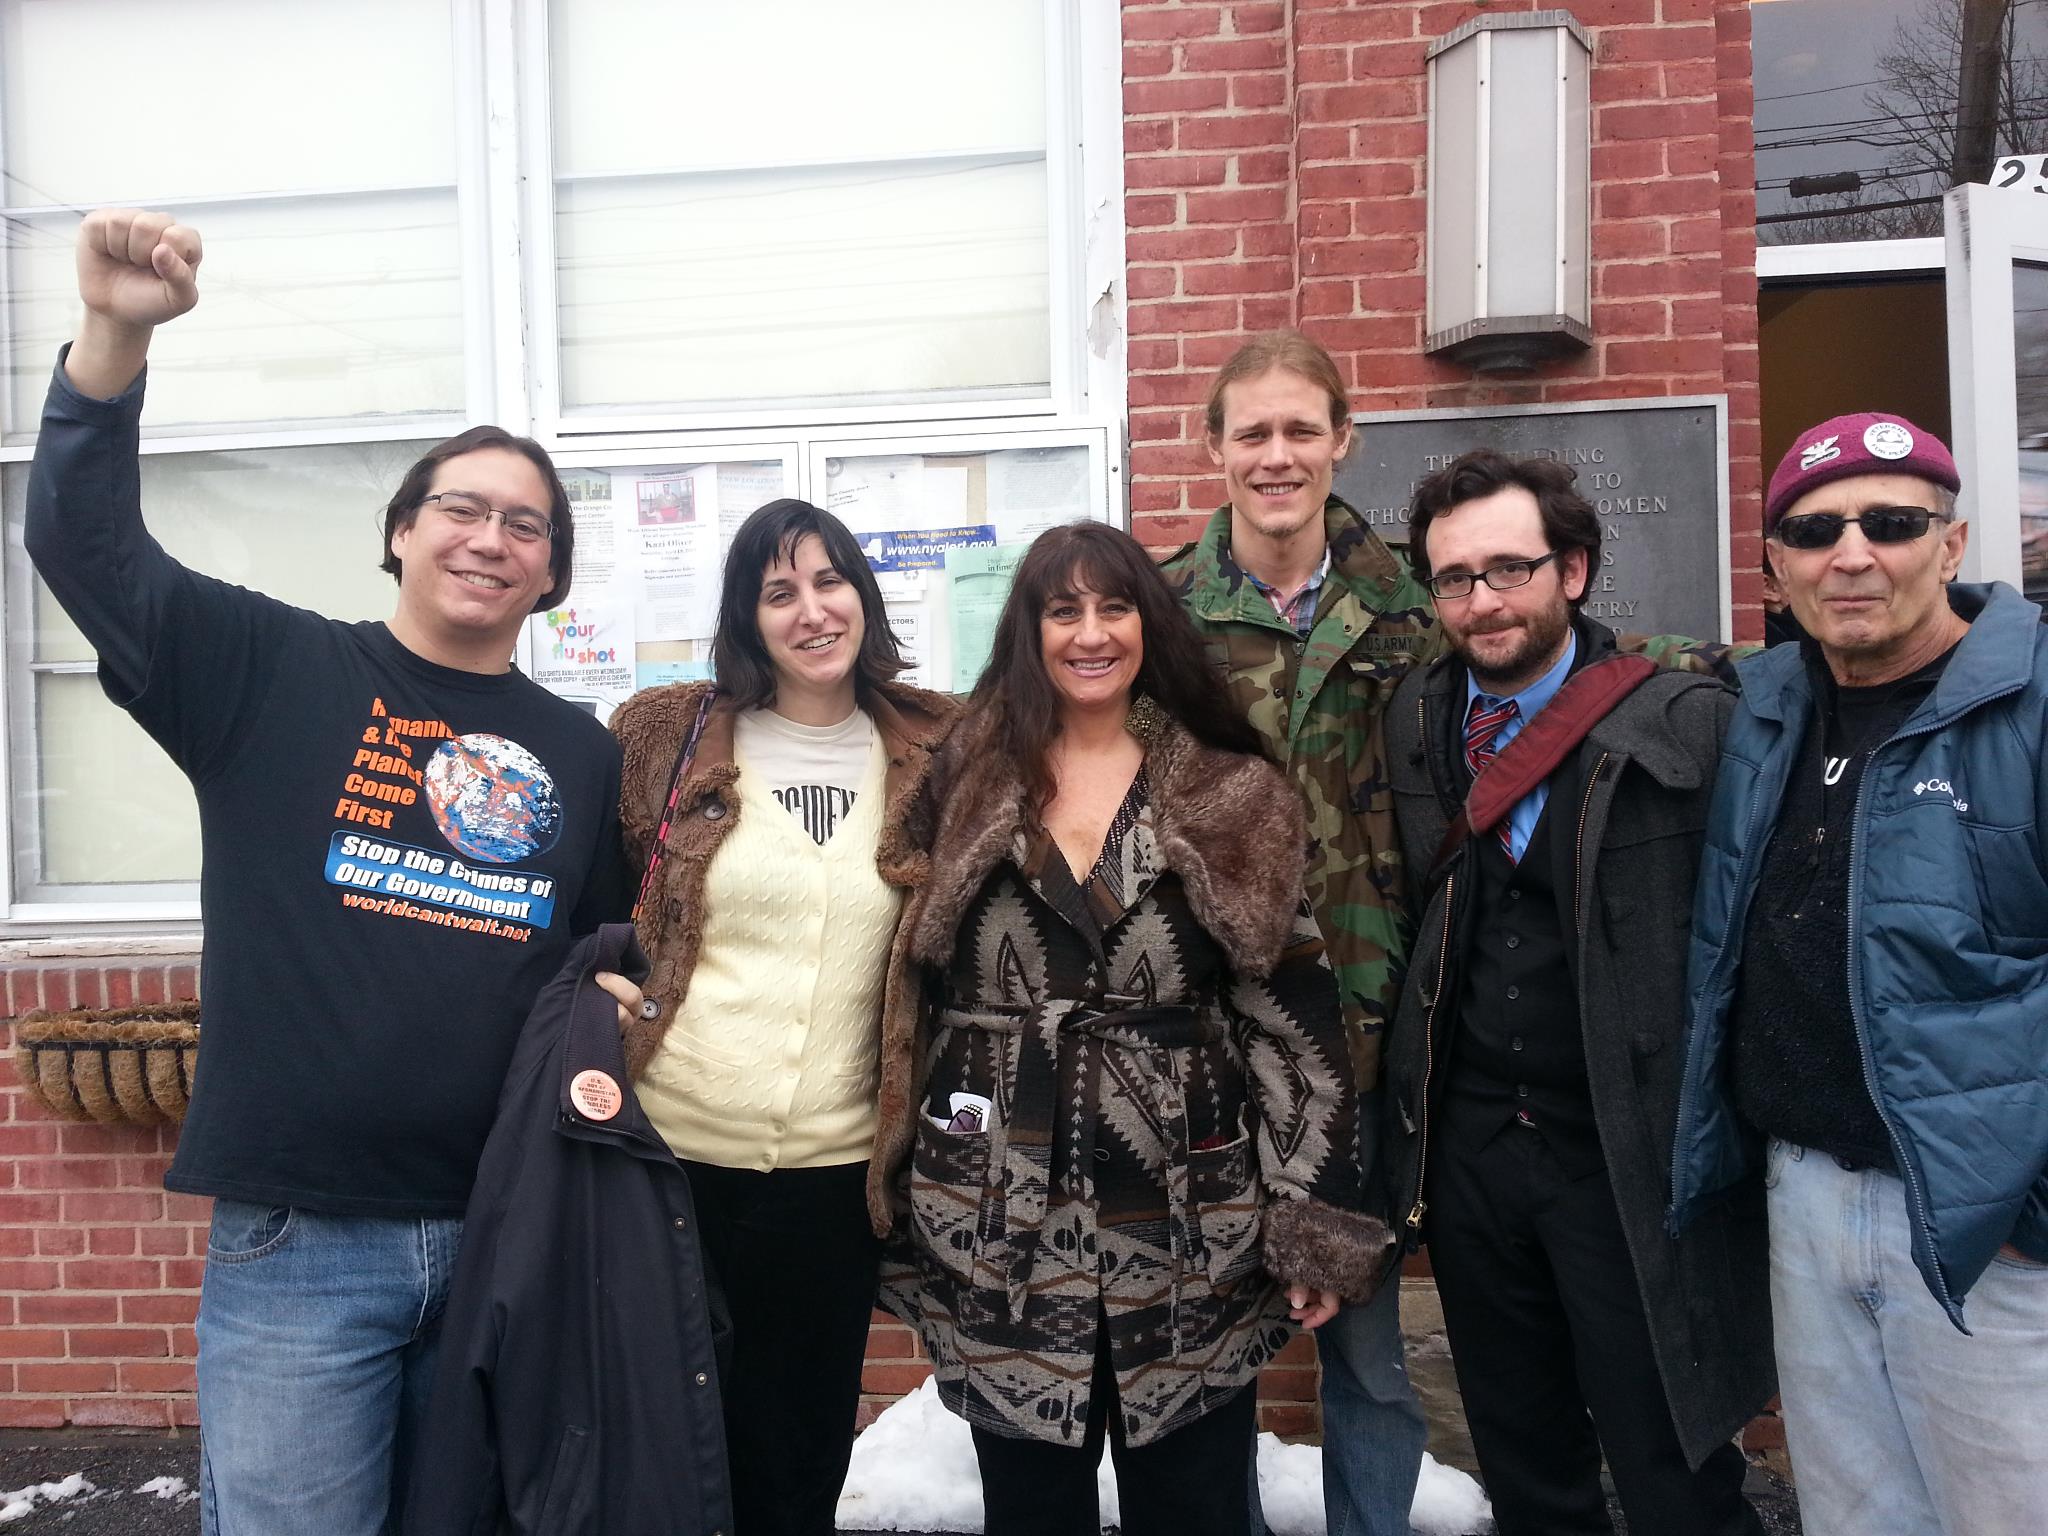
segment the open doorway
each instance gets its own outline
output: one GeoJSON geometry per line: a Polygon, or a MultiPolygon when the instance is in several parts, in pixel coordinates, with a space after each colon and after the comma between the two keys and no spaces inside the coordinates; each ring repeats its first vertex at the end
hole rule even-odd
{"type": "Polygon", "coordinates": [[[1762,464],[1767,474],[1803,429],[1845,411],[1886,411],[1902,415],[1947,442],[1953,441],[1948,374],[1948,335],[1944,278],[1938,273],[1787,279],[1764,283],[1759,294],[1759,349],[1762,464]]]}

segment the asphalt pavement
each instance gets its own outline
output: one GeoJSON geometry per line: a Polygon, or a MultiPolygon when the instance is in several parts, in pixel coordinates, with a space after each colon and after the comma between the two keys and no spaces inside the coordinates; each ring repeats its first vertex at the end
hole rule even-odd
{"type": "MultiPolygon", "coordinates": [[[[9,1536],[194,1536],[198,1531],[198,1437],[191,1432],[84,1430],[0,1430],[0,1528],[9,1536]],[[61,1482],[74,1474],[83,1476],[95,1490],[53,1502],[37,1499],[31,1513],[6,1521],[6,1495],[32,1485],[61,1482]],[[163,1479],[182,1480],[182,1489],[165,1495],[143,1489],[163,1479]]],[[[1791,1489],[1767,1469],[1754,1466],[1746,1489],[1770,1536],[1796,1536],[1800,1529],[1791,1489]]],[[[1625,1536],[1626,1526],[1616,1510],[1615,1529],[1625,1536]]]]}
{"type": "Polygon", "coordinates": [[[87,1430],[0,1430],[0,1521],[7,1536],[32,1536],[61,1532],[69,1536],[194,1536],[199,1531],[198,1488],[199,1440],[194,1432],[87,1430]],[[90,1483],[93,1490],[53,1501],[34,1496],[32,1511],[8,1520],[9,1495],[40,1484],[59,1484],[76,1473],[90,1483]],[[139,1491],[161,1479],[180,1479],[183,1486],[166,1488],[165,1493],[139,1491]]]}

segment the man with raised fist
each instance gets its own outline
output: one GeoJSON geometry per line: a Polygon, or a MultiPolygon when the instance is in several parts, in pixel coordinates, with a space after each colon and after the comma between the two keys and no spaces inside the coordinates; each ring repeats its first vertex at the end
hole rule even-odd
{"type": "MultiPolygon", "coordinates": [[[[373,1536],[396,1525],[411,1431],[423,1406],[463,1212],[511,1049],[530,1003],[577,936],[624,909],[617,820],[619,753],[598,722],[511,669],[512,648],[525,617],[566,594],[572,538],[567,499],[544,449],[491,426],[474,427],[425,454],[385,507],[382,565],[399,583],[390,620],[346,625],[191,570],[166,553],[142,524],[138,443],[146,359],[154,329],[194,307],[203,249],[198,232],[162,214],[103,209],[84,219],[76,252],[85,319],[52,378],[29,484],[26,540],[37,570],[97,651],[101,685],[169,754],[194,784],[202,835],[203,1050],[191,1105],[166,1187],[215,1198],[198,1328],[203,1529],[221,1536],[373,1536]]],[[[622,1008],[638,993],[615,979],[622,1008]]]]}

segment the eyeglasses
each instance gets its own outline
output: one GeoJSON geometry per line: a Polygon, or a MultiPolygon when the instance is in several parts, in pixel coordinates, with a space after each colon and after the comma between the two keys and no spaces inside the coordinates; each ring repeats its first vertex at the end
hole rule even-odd
{"type": "Polygon", "coordinates": [[[1434,597],[1441,600],[1457,600],[1469,596],[1478,581],[1483,580],[1488,587],[1497,591],[1506,591],[1528,584],[1540,566],[1557,558],[1563,552],[1554,550],[1542,556],[1531,559],[1505,561],[1478,573],[1448,573],[1427,578],[1423,583],[1434,597]]]}
{"type": "Polygon", "coordinates": [[[1853,518],[1836,513],[1810,513],[1783,518],[1777,525],[1773,536],[1789,549],[1816,550],[1834,546],[1851,523],[1859,526],[1865,539],[1872,544],[1893,544],[1910,542],[1923,536],[1932,520],[1950,520],[1921,506],[1872,507],[1853,518]]]}
{"type": "Polygon", "coordinates": [[[422,499],[422,505],[434,503],[443,515],[460,526],[473,526],[495,514],[510,537],[521,542],[530,543],[552,539],[556,528],[547,518],[530,511],[515,509],[508,512],[495,508],[482,498],[471,493],[451,491],[431,494],[422,499]]]}

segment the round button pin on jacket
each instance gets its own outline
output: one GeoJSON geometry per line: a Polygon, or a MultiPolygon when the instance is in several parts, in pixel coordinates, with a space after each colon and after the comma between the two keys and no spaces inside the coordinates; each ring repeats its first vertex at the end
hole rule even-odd
{"type": "Polygon", "coordinates": [[[607,1121],[617,1114],[622,1104],[622,1096],[617,1082],[608,1074],[600,1070],[590,1069],[577,1074],[570,1085],[570,1099],[575,1108],[587,1119],[600,1122],[607,1121]]]}

